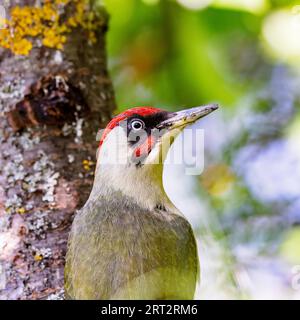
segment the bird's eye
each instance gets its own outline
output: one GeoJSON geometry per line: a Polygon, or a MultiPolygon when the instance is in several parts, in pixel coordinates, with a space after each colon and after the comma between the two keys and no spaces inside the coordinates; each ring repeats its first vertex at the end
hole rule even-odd
{"type": "Polygon", "coordinates": [[[135,119],[137,120],[133,120],[131,123],[131,128],[136,131],[139,130],[143,129],[145,125],[143,121],[139,119],[135,119]]]}

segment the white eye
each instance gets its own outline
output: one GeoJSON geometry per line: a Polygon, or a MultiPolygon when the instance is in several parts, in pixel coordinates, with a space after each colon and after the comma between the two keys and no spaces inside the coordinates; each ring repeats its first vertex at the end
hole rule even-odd
{"type": "Polygon", "coordinates": [[[142,120],[138,119],[134,120],[131,123],[131,128],[136,131],[139,130],[143,129],[145,124],[144,123],[142,120]]]}

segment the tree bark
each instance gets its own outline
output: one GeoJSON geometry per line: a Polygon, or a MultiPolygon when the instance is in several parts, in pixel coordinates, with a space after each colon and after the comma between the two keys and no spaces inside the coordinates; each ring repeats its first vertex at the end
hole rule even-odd
{"type": "MultiPolygon", "coordinates": [[[[110,118],[115,106],[112,85],[107,72],[105,48],[105,33],[107,29],[107,15],[102,8],[97,17],[102,25],[96,32],[97,41],[91,45],[87,38],[85,30],[80,27],[75,28],[67,36],[67,41],[62,50],[51,49],[44,46],[35,46],[27,56],[17,56],[7,50],[0,49],[0,207],[0,299],[36,299],[59,298],[63,296],[63,272],[68,234],[75,211],[83,205],[89,194],[93,180],[93,175],[97,145],[96,133],[110,118]]],[[[28,5],[35,5],[35,0],[17,2],[28,5]]],[[[16,5],[11,1],[11,6],[16,5]]]]}

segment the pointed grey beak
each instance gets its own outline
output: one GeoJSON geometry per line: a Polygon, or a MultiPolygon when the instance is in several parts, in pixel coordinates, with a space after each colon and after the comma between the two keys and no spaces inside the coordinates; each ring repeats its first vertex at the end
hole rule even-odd
{"type": "Polygon", "coordinates": [[[170,113],[170,118],[161,122],[157,127],[158,129],[167,128],[174,129],[172,128],[184,127],[189,124],[193,123],[199,119],[204,117],[219,108],[217,104],[211,104],[209,105],[196,107],[176,112],[172,113],[170,113]]]}

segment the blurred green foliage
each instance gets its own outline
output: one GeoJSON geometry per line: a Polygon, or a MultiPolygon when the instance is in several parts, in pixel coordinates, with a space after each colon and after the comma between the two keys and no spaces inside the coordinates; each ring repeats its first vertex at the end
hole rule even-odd
{"type": "MultiPolygon", "coordinates": [[[[182,105],[192,105],[215,101],[227,106],[234,106],[242,95],[262,80],[263,71],[259,76],[255,77],[267,61],[266,57],[261,54],[261,30],[264,19],[273,9],[266,10],[255,14],[251,11],[258,5],[251,6],[247,11],[241,4],[240,11],[236,4],[243,1],[235,1],[232,10],[225,0],[222,8],[222,1],[215,1],[219,6],[213,5],[214,1],[201,1],[213,3],[201,10],[190,10],[174,1],[106,0],[105,3],[111,15],[110,28],[108,35],[108,50],[111,61],[110,65],[115,81],[118,105],[121,109],[127,106],[142,104],[151,104],[168,107],[182,105]]],[[[252,1],[256,3],[265,3],[266,7],[273,8],[285,5],[292,5],[294,1],[277,1],[267,3],[266,1],[252,1]]]]}

